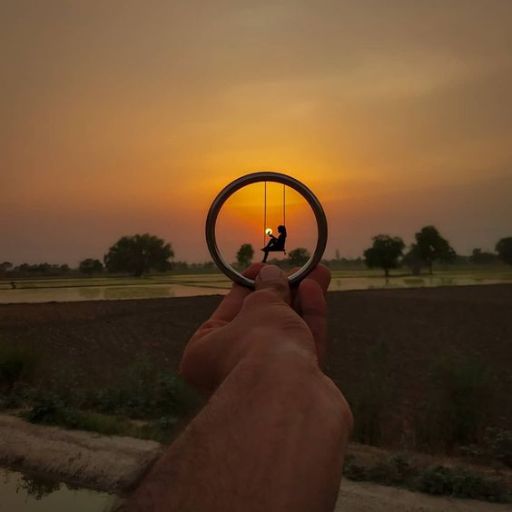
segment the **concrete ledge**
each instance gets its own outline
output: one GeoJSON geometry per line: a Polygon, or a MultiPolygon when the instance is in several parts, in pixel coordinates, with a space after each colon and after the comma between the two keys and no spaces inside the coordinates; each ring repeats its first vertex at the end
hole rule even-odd
{"type": "Polygon", "coordinates": [[[111,493],[121,493],[130,489],[142,476],[155,459],[163,452],[163,446],[153,441],[114,436],[106,436],[89,432],[64,430],[57,427],[34,425],[16,417],[0,414],[0,465],[27,472],[40,473],[64,482],[111,493]]]}

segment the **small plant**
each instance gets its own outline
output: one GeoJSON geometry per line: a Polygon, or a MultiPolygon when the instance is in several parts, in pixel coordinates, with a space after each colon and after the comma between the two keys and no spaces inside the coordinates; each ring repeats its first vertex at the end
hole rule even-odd
{"type": "Polygon", "coordinates": [[[462,455],[480,461],[498,461],[509,467],[512,467],[512,430],[490,427],[485,430],[483,441],[479,444],[473,444],[461,447],[460,451],[462,455]]]}
{"type": "Polygon", "coordinates": [[[472,472],[462,468],[449,468],[442,466],[434,466],[426,469],[421,473],[417,481],[416,486],[417,490],[430,494],[439,495],[448,495],[460,498],[479,499],[495,502],[510,502],[511,496],[504,482],[498,479],[485,476],[472,472]]]}
{"type": "Polygon", "coordinates": [[[509,467],[512,467],[512,431],[498,428],[487,428],[484,438],[484,444],[492,457],[502,462],[509,467]]]}
{"type": "Polygon", "coordinates": [[[382,439],[382,431],[381,427],[391,387],[389,381],[389,351],[386,343],[379,343],[369,348],[366,357],[366,363],[363,370],[365,377],[360,386],[352,395],[349,400],[353,411],[355,420],[354,439],[362,443],[378,446],[382,439]]]}
{"type": "Polygon", "coordinates": [[[420,448],[432,450],[451,451],[457,446],[465,445],[479,442],[488,423],[492,419],[489,414],[493,398],[493,388],[491,380],[491,373],[478,359],[450,357],[442,359],[434,364],[431,370],[427,393],[428,399],[418,413],[416,420],[416,436],[420,448]]]}
{"type": "Polygon", "coordinates": [[[118,418],[87,411],[82,411],[66,405],[61,399],[54,395],[51,395],[35,404],[28,412],[24,413],[24,417],[29,421],[33,423],[52,425],[59,425],[71,429],[87,430],[109,435],[119,434],[127,431],[126,423],[118,418]]]}
{"type": "Polygon", "coordinates": [[[25,381],[30,380],[37,361],[36,354],[24,348],[6,345],[2,341],[0,344],[0,387],[6,388],[9,393],[16,383],[21,380],[25,381]]]}
{"type": "Polygon", "coordinates": [[[394,454],[378,462],[367,465],[358,462],[353,455],[349,455],[345,461],[344,470],[345,477],[357,481],[370,481],[389,486],[397,486],[434,495],[444,495],[462,498],[479,499],[494,502],[507,502],[511,500],[512,496],[505,481],[470,471],[464,468],[451,468],[439,465],[427,467],[418,466],[405,454],[394,454]]]}

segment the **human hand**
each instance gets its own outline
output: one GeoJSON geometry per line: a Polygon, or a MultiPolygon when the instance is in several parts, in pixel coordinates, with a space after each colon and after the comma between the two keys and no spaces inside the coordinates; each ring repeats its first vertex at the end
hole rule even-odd
{"type": "Polygon", "coordinates": [[[330,271],[325,267],[319,266],[292,291],[289,286],[287,276],[279,267],[259,263],[251,266],[244,274],[255,281],[255,292],[235,284],[208,321],[199,328],[187,344],[180,367],[180,373],[189,383],[206,392],[212,392],[240,362],[250,357],[264,357],[271,351],[282,350],[298,353],[317,364],[322,364],[326,350],[326,307],[325,296],[330,280],[330,271]]]}

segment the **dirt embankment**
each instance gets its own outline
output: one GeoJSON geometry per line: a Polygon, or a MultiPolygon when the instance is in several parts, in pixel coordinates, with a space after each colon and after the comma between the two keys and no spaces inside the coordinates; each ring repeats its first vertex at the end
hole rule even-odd
{"type": "MultiPolygon", "coordinates": [[[[31,425],[18,418],[0,415],[0,463],[30,473],[41,474],[68,483],[107,492],[125,495],[140,479],[164,448],[158,443],[122,437],[107,437],[80,431],[66,431],[53,427],[31,425]]],[[[369,483],[353,482],[343,479],[335,512],[503,512],[510,509],[510,505],[500,505],[474,501],[431,496],[369,483]]]]}

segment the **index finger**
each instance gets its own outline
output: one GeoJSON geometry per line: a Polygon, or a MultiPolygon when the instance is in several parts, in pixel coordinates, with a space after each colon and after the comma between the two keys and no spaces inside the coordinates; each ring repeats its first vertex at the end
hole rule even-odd
{"type": "MultiPolygon", "coordinates": [[[[225,323],[232,321],[241,309],[244,300],[252,291],[252,290],[236,283],[234,283],[231,290],[224,298],[221,303],[210,317],[210,321],[225,323]]],[[[261,269],[265,265],[262,263],[255,263],[243,272],[243,275],[251,279],[255,279],[261,269]]]]}

